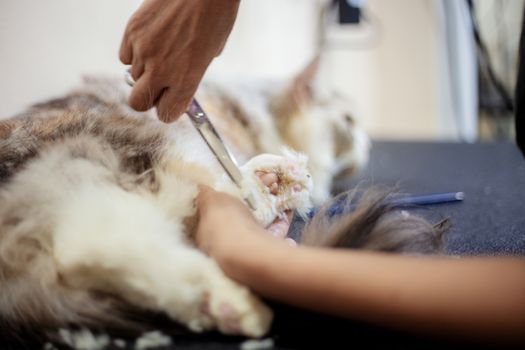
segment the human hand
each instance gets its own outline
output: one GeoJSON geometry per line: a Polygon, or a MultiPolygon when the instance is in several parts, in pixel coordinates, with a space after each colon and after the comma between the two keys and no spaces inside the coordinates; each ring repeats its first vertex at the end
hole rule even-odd
{"type": "Polygon", "coordinates": [[[196,200],[199,220],[196,235],[196,242],[199,248],[211,256],[219,255],[225,250],[235,249],[236,242],[253,239],[262,234],[264,230],[257,222],[246,205],[240,200],[225,193],[214,191],[211,187],[201,186],[199,194],[196,200]]]}
{"type": "Polygon", "coordinates": [[[209,187],[201,186],[196,202],[198,209],[199,221],[196,233],[196,242],[199,248],[220,262],[222,257],[228,257],[240,250],[255,246],[261,248],[267,241],[279,241],[286,236],[289,224],[287,220],[276,220],[269,228],[265,229],[257,222],[246,205],[240,200],[234,197],[224,193],[215,191],[209,187]]]}
{"type": "Polygon", "coordinates": [[[159,118],[165,122],[172,122],[185,112],[207,68],[215,56],[219,55],[234,24],[240,0],[145,0],[128,22],[120,50],[120,60],[125,64],[131,64],[131,76],[136,82],[129,98],[130,106],[139,111],[144,111],[156,105],[159,118]]]}

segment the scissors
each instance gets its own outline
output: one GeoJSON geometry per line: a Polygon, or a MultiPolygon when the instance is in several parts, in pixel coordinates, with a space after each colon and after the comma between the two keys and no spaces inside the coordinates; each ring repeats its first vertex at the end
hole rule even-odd
{"type": "MultiPolygon", "coordinates": [[[[242,175],[234,158],[229,151],[206,114],[195,98],[194,97],[186,113],[189,117],[193,125],[197,130],[209,148],[221,165],[232,181],[240,188],[242,183],[242,175]]],[[[250,194],[244,199],[252,210],[256,209],[255,201],[252,195],[250,194]]],[[[125,75],[125,80],[128,85],[133,86],[135,82],[129,70],[126,70],[125,75]]]]}

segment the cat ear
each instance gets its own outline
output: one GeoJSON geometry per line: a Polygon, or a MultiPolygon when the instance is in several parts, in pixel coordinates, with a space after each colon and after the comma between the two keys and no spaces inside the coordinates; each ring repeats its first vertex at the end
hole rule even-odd
{"type": "Polygon", "coordinates": [[[282,91],[272,98],[270,105],[272,112],[276,119],[278,129],[283,133],[286,128],[287,124],[293,116],[297,115],[302,110],[310,105],[316,98],[316,82],[318,75],[320,57],[317,56],[287,84],[282,91]]]}
{"type": "Polygon", "coordinates": [[[287,92],[288,96],[287,96],[294,105],[299,108],[303,106],[307,105],[313,100],[315,95],[314,86],[315,82],[319,69],[319,56],[317,56],[293,79],[292,83],[287,92]]]}
{"type": "Polygon", "coordinates": [[[7,138],[15,128],[16,126],[14,121],[12,120],[4,120],[0,121],[0,138],[7,138]]]}

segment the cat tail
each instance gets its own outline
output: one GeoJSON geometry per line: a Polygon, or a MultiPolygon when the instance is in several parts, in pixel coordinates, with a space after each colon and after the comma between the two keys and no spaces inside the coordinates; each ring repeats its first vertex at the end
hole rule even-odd
{"type": "Polygon", "coordinates": [[[435,224],[430,223],[421,217],[411,214],[391,200],[392,192],[377,188],[373,188],[365,191],[355,190],[343,193],[339,195],[322,207],[306,226],[302,233],[301,244],[313,246],[328,246],[413,254],[433,254],[440,253],[443,248],[443,236],[450,226],[449,220],[445,219],[435,224]],[[335,215],[330,211],[336,206],[343,214],[335,215]]]}

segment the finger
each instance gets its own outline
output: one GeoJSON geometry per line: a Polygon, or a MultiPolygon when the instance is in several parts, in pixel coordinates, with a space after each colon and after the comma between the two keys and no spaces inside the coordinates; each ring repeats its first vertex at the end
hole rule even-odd
{"type": "Polygon", "coordinates": [[[198,184],[199,195],[200,194],[206,194],[214,191],[212,187],[202,184],[198,184]]]}
{"type": "Polygon", "coordinates": [[[132,90],[128,101],[130,106],[134,109],[138,111],[145,111],[151,108],[155,103],[161,94],[162,93],[162,89],[160,85],[154,84],[151,78],[151,75],[147,71],[141,75],[136,82],[132,90]]]}
{"type": "Polygon", "coordinates": [[[289,225],[287,222],[281,219],[276,219],[267,229],[274,237],[282,239],[286,237],[288,231],[289,225]]]}
{"type": "Polygon", "coordinates": [[[191,102],[193,94],[186,96],[182,96],[177,90],[173,89],[167,89],[162,95],[159,99],[157,105],[157,111],[159,119],[165,123],[169,123],[174,121],[178,119],[188,108],[191,102]]]}
{"type": "Polygon", "coordinates": [[[198,194],[196,200],[198,205],[200,203],[205,200],[204,199],[208,197],[213,193],[215,192],[212,188],[206,185],[199,184],[198,187],[198,194]]]}
{"type": "Polygon", "coordinates": [[[222,44],[219,48],[216,54],[215,53],[215,57],[216,57],[220,56],[223,51],[227,41],[225,39],[222,43],[222,44]]]}
{"type": "Polygon", "coordinates": [[[290,246],[293,247],[297,247],[298,245],[296,241],[294,239],[290,238],[285,238],[285,242],[290,246]]]}
{"type": "Polygon", "coordinates": [[[119,51],[119,55],[120,61],[124,64],[128,65],[132,63],[133,58],[133,54],[131,42],[129,40],[127,35],[127,31],[126,31],[122,40],[121,45],[119,51]]]}
{"type": "Polygon", "coordinates": [[[194,202],[200,213],[201,212],[206,209],[205,208],[207,201],[208,198],[214,193],[215,193],[214,189],[208,186],[199,184],[198,187],[198,191],[199,191],[196,198],[194,202]]]}
{"type": "Polygon", "coordinates": [[[145,68],[144,64],[140,62],[136,62],[134,59],[132,65],[130,69],[130,73],[132,77],[135,82],[143,75],[145,68]]]}

